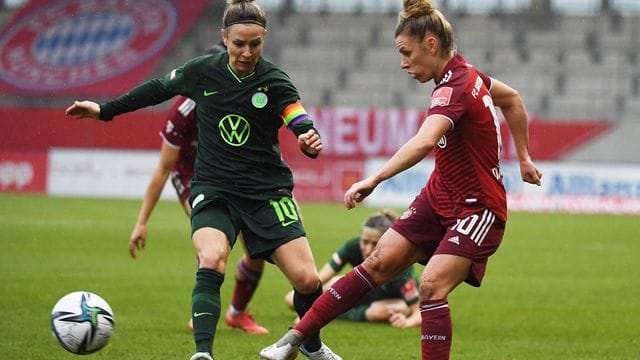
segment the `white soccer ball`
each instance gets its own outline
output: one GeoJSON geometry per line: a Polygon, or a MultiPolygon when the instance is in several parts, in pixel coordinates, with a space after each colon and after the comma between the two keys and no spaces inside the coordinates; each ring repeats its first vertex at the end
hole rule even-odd
{"type": "Polygon", "coordinates": [[[51,329],[56,340],[63,348],[75,354],[88,354],[100,350],[108,343],[113,333],[115,322],[113,313],[108,303],[102,298],[94,293],[83,291],[76,291],[63,296],[54,306],[51,313],[51,329]]]}

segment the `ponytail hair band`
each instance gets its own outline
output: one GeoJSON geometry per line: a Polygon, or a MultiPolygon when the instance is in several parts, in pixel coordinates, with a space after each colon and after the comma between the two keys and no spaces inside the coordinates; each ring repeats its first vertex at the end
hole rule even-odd
{"type": "Polygon", "coordinates": [[[238,20],[230,22],[227,24],[225,24],[225,29],[226,29],[233,25],[238,24],[253,24],[258,25],[266,29],[266,22],[262,22],[257,20],[249,19],[245,19],[241,20],[238,20]]]}

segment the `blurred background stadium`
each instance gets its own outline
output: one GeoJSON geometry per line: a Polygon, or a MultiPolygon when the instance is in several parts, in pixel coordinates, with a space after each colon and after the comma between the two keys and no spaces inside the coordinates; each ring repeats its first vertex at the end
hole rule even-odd
{"type": "MultiPolygon", "coordinates": [[[[628,212],[637,212],[640,195],[640,148],[636,139],[640,138],[640,0],[441,0],[436,3],[453,24],[458,49],[474,66],[520,90],[531,117],[531,151],[536,160],[548,162],[547,183],[543,194],[598,197],[596,209],[627,201],[628,212]]],[[[52,183],[70,181],[50,174],[61,167],[51,160],[64,149],[82,148],[151,151],[159,147],[157,130],[171,101],[128,117],[154,119],[150,121],[117,121],[107,127],[100,124],[79,124],[63,117],[63,109],[76,99],[110,99],[145,79],[161,76],[218,42],[224,0],[181,2],[175,0],[90,2],[73,1],[5,0],[0,13],[1,34],[0,41],[0,127],[0,152],[4,159],[3,191],[31,191],[75,195],[69,190],[52,190],[52,183]],[[47,169],[40,185],[30,188],[20,176],[29,171],[15,165],[26,153],[47,151],[47,169]],[[151,33],[145,39],[140,28],[151,33]],[[14,169],[5,163],[10,158],[14,169]]],[[[298,172],[297,190],[302,199],[334,201],[347,184],[367,171],[371,161],[388,157],[410,134],[420,120],[433,84],[420,85],[399,69],[400,58],[394,45],[393,31],[401,1],[379,0],[264,0],[258,2],[267,10],[269,21],[265,56],[286,70],[299,88],[304,105],[311,109],[328,143],[325,159],[311,166],[290,154],[286,139],[283,144],[284,154],[298,172]]],[[[546,198],[535,206],[544,210],[567,208],[546,198]]],[[[521,192],[507,171],[509,191],[521,192]]],[[[504,155],[507,170],[514,154],[507,148],[504,155]]],[[[411,189],[400,189],[409,194],[425,177],[416,182],[409,179],[411,189]]],[[[135,196],[125,192],[114,192],[115,196],[135,196]]],[[[141,189],[134,186],[132,192],[142,196],[141,189]]],[[[532,190],[522,190],[527,201],[532,190]]],[[[32,164],[32,173],[38,174],[38,166],[32,164]]]]}

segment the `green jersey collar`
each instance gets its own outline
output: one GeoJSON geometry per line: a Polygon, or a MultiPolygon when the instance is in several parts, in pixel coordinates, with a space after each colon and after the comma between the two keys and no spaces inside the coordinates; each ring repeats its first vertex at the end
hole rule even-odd
{"type": "Polygon", "coordinates": [[[242,81],[247,79],[251,77],[255,74],[255,70],[249,74],[243,77],[239,77],[234,71],[228,63],[227,64],[227,68],[231,75],[235,78],[238,83],[241,83],[242,81]]]}

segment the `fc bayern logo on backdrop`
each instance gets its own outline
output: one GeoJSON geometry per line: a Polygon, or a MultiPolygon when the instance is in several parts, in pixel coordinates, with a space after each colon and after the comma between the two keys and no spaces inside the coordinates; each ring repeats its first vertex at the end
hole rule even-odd
{"type": "Polygon", "coordinates": [[[17,21],[0,39],[0,78],[16,87],[28,90],[47,90],[66,89],[93,84],[129,71],[155,55],[169,42],[176,31],[178,23],[178,14],[171,0],[112,0],[108,1],[88,0],[61,0],[50,2],[44,6],[37,7],[17,21]]]}

